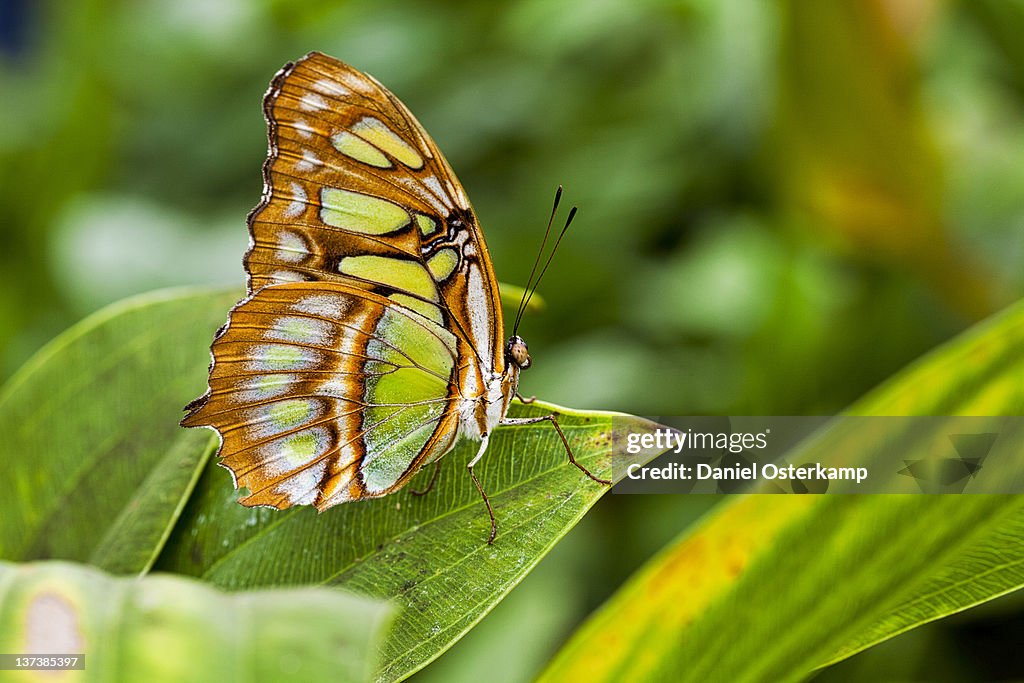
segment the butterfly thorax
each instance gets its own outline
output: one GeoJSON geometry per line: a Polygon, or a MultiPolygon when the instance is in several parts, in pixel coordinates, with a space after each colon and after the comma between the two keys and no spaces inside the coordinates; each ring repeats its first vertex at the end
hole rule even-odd
{"type": "MultiPolygon", "coordinates": [[[[521,337],[513,336],[508,341],[505,347],[503,369],[499,372],[490,372],[486,378],[478,374],[479,368],[467,368],[468,372],[477,372],[476,383],[483,390],[476,394],[463,395],[460,413],[460,434],[465,437],[477,441],[486,437],[505,417],[512,400],[517,395],[520,370],[530,367],[531,361],[526,344],[521,337]]],[[[474,380],[467,378],[463,381],[463,386],[474,386],[474,380]]]]}

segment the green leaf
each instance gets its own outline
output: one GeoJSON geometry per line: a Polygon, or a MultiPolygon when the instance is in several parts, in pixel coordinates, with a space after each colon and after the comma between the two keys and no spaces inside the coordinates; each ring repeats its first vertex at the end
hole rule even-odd
{"type": "Polygon", "coordinates": [[[139,579],[115,578],[93,568],[62,562],[19,564],[0,562],[0,653],[84,653],[86,665],[80,681],[266,681],[271,682],[324,680],[339,681],[365,681],[373,674],[377,645],[391,618],[392,609],[384,603],[320,587],[225,594],[191,579],[156,574],[139,579]]]}
{"type": "Polygon", "coordinates": [[[175,437],[156,463],[154,469],[138,486],[96,544],[89,557],[89,563],[112,573],[143,573],[149,570],[163,546],[197,481],[207,459],[216,449],[218,441],[215,435],[187,432],[175,437]]]}
{"type": "MultiPolygon", "coordinates": [[[[513,309],[517,308],[526,292],[525,288],[519,286],[506,283],[499,283],[499,291],[502,304],[513,309]]],[[[539,293],[535,292],[530,298],[526,308],[527,312],[538,312],[544,310],[546,303],[542,296],[539,293]]]]}
{"type": "MultiPolygon", "coordinates": [[[[975,495],[872,495],[778,496],[748,495],[731,500],[695,530],[684,535],[643,568],[587,622],[559,654],[540,680],[674,680],[785,681],[802,679],[816,669],[908,629],[1005,594],[1024,585],[1024,500],[1019,496],[975,495]]],[[[887,415],[1021,415],[1024,403],[1024,305],[1017,305],[929,355],[852,407],[851,413],[887,415]]],[[[805,457],[825,459],[832,444],[827,433],[805,457]]]]}
{"type": "MultiPolygon", "coordinates": [[[[197,576],[231,589],[276,585],[320,584],[345,587],[409,607],[385,646],[381,680],[402,678],[432,660],[489,612],[608,489],[569,464],[562,444],[550,423],[498,429],[477,472],[490,495],[500,527],[494,546],[485,544],[490,520],[464,465],[474,452],[467,443],[445,458],[439,483],[429,495],[417,498],[408,490],[378,500],[342,505],[318,516],[311,507],[280,512],[240,507],[228,473],[206,460],[216,437],[208,430],[182,430],[177,425],[183,405],[203,390],[212,336],[237,298],[234,292],[175,292],[141,296],[105,310],[69,330],[38,354],[5,388],[0,396],[0,424],[12,445],[9,469],[14,493],[0,500],[0,557],[13,559],[64,558],[90,562],[120,572],[146,572],[167,541],[158,567],[197,576]]],[[[556,410],[578,460],[599,476],[609,476],[612,451],[612,413],[576,413],[540,404],[514,409],[518,415],[542,415],[556,410]]],[[[615,428],[644,429],[646,420],[616,416],[615,428]]],[[[431,472],[425,472],[414,485],[424,487],[431,472]]]]}
{"type": "MultiPolygon", "coordinates": [[[[226,588],[248,588],[254,586],[312,584],[340,586],[364,595],[391,599],[403,607],[390,638],[384,644],[380,681],[401,679],[435,659],[501,600],[608,489],[569,464],[561,441],[549,423],[533,425],[498,428],[476,471],[491,500],[499,526],[495,544],[486,545],[490,519],[464,465],[474,454],[473,444],[464,444],[444,458],[436,486],[425,496],[415,496],[409,489],[424,488],[432,472],[422,472],[409,488],[383,498],[340,505],[321,514],[307,507],[282,511],[239,507],[228,472],[211,464],[158,563],[158,568],[194,575],[226,588]]],[[[613,414],[576,412],[537,404],[516,409],[517,415],[540,415],[555,411],[579,462],[599,476],[610,477],[613,414]]],[[[615,428],[645,428],[646,420],[615,415],[615,428]]]]}
{"type": "Polygon", "coordinates": [[[189,494],[216,439],[209,433],[187,432],[176,426],[184,404],[203,390],[211,337],[238,296],[236,291],[214,293],[178,290],[139,296],[108,307],[71,328],[38,352],[0,391],[0,433],[4,434],[6,487],[0,499],[0,558],[19,560],[57,558],[89,562],[118,573],[141,573],[153,562],[189,494]]]}

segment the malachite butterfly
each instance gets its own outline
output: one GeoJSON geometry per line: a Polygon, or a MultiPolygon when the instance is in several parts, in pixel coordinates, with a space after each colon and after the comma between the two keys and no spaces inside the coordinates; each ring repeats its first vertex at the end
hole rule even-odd
{"type": "Polygon", "coordinates": [[[517,392],[520,371],[531,364],[525,341],[514,334],[504,341],[498,287],[476,215],[446,159],[407,108],[375,79],[327,55],[314,52],[278,71],[263,101],[269,140],[262,200],[247,218],[252,241],[245,257],[248,296],[236,305],[213,341],[208,391],[186,407],[185,427],[211,426],[221,436],[220,463],[232,472],[236,487],[249,489],[241,504],[282,509],[307,504],[322,510],[341,503],[383,496],[401,489],[421,467],[437,461],[463,438],[479,443],[477,454],[467,465],[491,518],[490,544],[497,530],[492,507],[474,471],[496,426],[529,424],[547,420],[556,428],[573,464],[602,484],[576,461],[555,416],[508,418],[507,411],[517,392]]]}

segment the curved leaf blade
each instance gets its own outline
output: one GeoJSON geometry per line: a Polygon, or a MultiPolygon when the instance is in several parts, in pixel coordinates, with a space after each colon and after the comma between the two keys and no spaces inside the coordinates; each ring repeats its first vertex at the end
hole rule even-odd
{"type": "Polygon", "coordinates": [[[238,293],[170,290],[136,297],[108,307],[67,330],[36,354],[0,391],[0,432],[5,436],[5,472],[11,484],[6,495],[0,497],[0,558],[20,560],[55,558],[88,561],[117,572],[141,573],[152,563],[191,490],[213,443],[209,435],[186,434],[176,426],[183,405],[203,387],[210,338],[238,293]]]}
{"type": "MultiPolygon", "coordinates": [[[[1024,546],[1018,542],[1024,521],[1024,501],[1018,496],[973,495],[845,496],[747,496],[730,501],[695,531],[689,531],[643,568],[582,627],[556,658],[540,680],[714,680],[799,680],[814,670],[903,631],[1024,586],[1024,546]]],[[[933,414],[1020,415],[1024,401],[1024,305],[1018,305],[938,349],[853,406],[851,413],[893,415],[933,414]]],[[[828,435],[813,446],[827,453],[828,435]]]]}
{"type": "MultiPolygon", "coordinates": [[[[409,489],[424,487],[431,473],[423,471],[409,488],[384,498],[341,505],[320,514],[309,508],[279,511],[240,507],[227,472],[211,465],[158,564],[161,569],[195,575],[224,588],[248,588],[253,586],[314,584],[338,586],[372,597],[393,600],[403,608],[385,645],[379,680],[400,680],[436,658],[501,600],[608,489],[571,466],[555,430],[547,422],[534,425],[499,428],[492,436],[488,452],[475,469],[489,495],[498,520],[498,539],[488,547],[489,518],[464,465],[474,454],[473,444],[464,444],[445,457],[437,485],[427,496],[414,496],[409,489]]],[[[611,476],[612,414],[578,412],[536,404],[515,409],[520,416],[556,412],[578,460],[598,476],[611,476]]],[[[615,428],[644,429],[650,422],[615,415],[615,428]]]]}
{"type": "Polygon", "coordinates": [[[203,470],[203,466],[217,447],[216,436],[193,433],[178,434],[146,478],[141,482],[97,541],[88,559],[88,563],[114,574],[145,573],[151,568],[169,535],[203,470]]]}
{"type": "Polygon", "coordinates": [[[384,603],[328,589],[308,588],[225,594],[191,579],[156,574],[139,579],[116,578],[89,567],[63,562],[19,564],[0,562],[0,651],[14,653],[83,653],[87,664],[77,680],[190,681],[206,680],[293,681],[327,680],[366,681],[373,674],[377,645],[389,622],[392,609],[384,603]]]}

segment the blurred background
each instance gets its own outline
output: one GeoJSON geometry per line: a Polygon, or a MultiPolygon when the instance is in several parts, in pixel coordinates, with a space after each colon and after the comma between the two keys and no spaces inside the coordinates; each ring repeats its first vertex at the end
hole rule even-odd
{"type": "MultiPolygon", "coordinates": [[[[244,286],[245,215],[259,200],[266,142],[260,102],[268,81],[283,63],[316,48],[374,74],[415,112],[455,167],[481,218],[500,281],[524,285],[558,183],[581,212],[541,290],[548,306],[521,326],[536,363],[523,380],[523,392],[565,405],[655,415],[833,414],[916,357],[1024,294],[1024,3],[1019,0],[806,2],[743,0],[520,0],[508,3],[274,0],[1,1],[0,9],[0,245],[0,378],[7,378],[48,339],[106,303],[159,287],[199,284],[244,286]]],[[[509,681],[528,680],[574,628],[642,562],[719,499],[676,496],[608,496],[504,603],[418,680],[456,680],[503,671],[509,681]]],[[[818,680],[1003,680],[1024,673],[1001,655],[1024,638],[1024,600],[1010,596],[958,617],[907,634],[821,674],[818,680]]]]}

